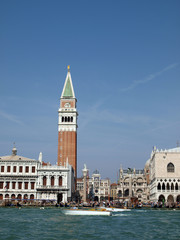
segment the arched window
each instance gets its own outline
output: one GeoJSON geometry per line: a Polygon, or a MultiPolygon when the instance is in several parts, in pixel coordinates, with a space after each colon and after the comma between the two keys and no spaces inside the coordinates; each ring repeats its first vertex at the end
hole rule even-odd
{"type": "Polygon", "coordinates": [[[54,176],[52,176],[51,179],[51,186],[54,186],[54,176]]]}
{"type": "Polygon", "coordinates": [[[70,122],[70,117],[68,117],[68,122],[70,122]]]}
{"type": "Polygon", "coordinates": [[[9,194],[6,194],[5,197],[5,199],[9,199],[9,194]]]}
{"type": "Polygon", "coordinates": [[[165,190],[165,184],[163,182],[162,186],[162,190],[165,190]]]}
{"type": "Polygon", "coordinates": [[[15,199],[15,194],[12,194],[11,197],[11,199],[15,199]]]}
{"type": "Polygon", "coordinates": [[[174,190],[174,185],[175,184],[171,183],[171,190],[175,191],[174,190]]]}
{"type": "Polygon", "coordinates": [[[176,183],[175,186],[175,190],[178,190],[178,183],[176,183]]]}
{"type": "Polygon", "coordinates": [[[167,166],[167,172],[174,172],[174,165],[171,163],[170,162],[167,166]]]}
{"type": "Polygon", "coordinates": [[[65,117],[65,122],[67,122],[67,117],[65,117]]]}
{"type": "Polygon", "coordinates": [[[64,117],[62,117],[62,122],[64,122],[64,117]]]}
{"type": "Polygon", "coordinates": [[[62,177],[60,175],[59,180],[59,186],[62,186],[62,177]]]}
{"type": "Polygon", "coordinates": [[[43,178],[43,186],[46,186],[47,182],[47,179],[45,175],[43,178]]]}
{"type": "Polygon", "coordinates": [[[118,197],[122,197],[122,191],[120,189],[118,192],[118,197]]]}
{"type": "Polygon", "coordinates": [[[20,194],[18,194],[17,198],[19,199],[17,200],[22,200],[22,195],[20,194]]]}
{"type": "Polygon", "coordinates": [[[157,188],[159,190],[161,190],[161,184],[159,182],[157,188]]]}
{"type": "Polygon", "coordinates": [[[170,190],[170,187],[168,182],[167,185],[167,190],[170,190]]]}
{"type": "Polygon", "coordinates": [[[73,117],[71,117],[71,122],[73,122],[73,117]]]}
{"type": "Polygon", "coordinates": [[[126,189],[124,193],[125,198],[126,197],[129,196],[129,189],[126,189]]]}
{"type": "Polygon", "coordinates": [[[34,198],[34,194],[31,194],[30,197],[31,200],[35,199],[34,198]]]}
{"type": "Polygon", "coordinates": [[[27,200],[28,199],[28,195],[26,193],[24,196],[24,200],[27,200]]]}

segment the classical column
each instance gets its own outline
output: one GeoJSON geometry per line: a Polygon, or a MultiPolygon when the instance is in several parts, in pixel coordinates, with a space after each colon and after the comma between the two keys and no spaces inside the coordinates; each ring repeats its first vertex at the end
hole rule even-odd
{"type": "Polygon", "coordinates": [[[87,176],[88,170],[86,166],[86,164],[84,164],[84,169],[82,170],[83,172],[83,202],[86,202],[87,198],[86,200],[86,196],[87,192],[86,194],[87,182],[87,176]]]}
{"type": "Polygon", "coordinates": [[[132,195],[132,174],[130,172],[129,179],[129,196],[131,199],[132,195]]]}

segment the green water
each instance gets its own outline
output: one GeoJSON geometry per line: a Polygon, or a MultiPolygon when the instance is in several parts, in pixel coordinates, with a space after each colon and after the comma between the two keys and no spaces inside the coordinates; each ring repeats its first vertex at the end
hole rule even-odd
{"type": "Polygon", "coordinates": [[[35,208],[24,208],[20,209],[16,208],[0,208],[0,240],[8,239],[9,240],[23,240],[27,239],[34,240],[48,239],[46,240],[63,239],[71,239],[76,240],[83,239],[112,239],[110,240],[119,239],[133,239],[131,240],[140,239],[175,239],[180,240],[180,210],[172,211],[174,210],[133,210],[129,212],[124,212],[115,214],[112,216],[66,216],[61,212],[59,208],[47,208],[43,209],[35,208]]]}

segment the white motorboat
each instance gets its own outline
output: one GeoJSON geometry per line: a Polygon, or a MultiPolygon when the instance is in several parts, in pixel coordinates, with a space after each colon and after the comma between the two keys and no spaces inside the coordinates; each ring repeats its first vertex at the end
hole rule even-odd
{"type": "Polygon", "coordinates": [[[85,209],[87,210],[79,209],[69,209],[61,211],[66,215],[97,215],[106,216],[110,216],[112,215],[112,211],[109,211],[105,209],[85,209]]]}
{"type": "Polygon", "coordinates": [[[131,209],[121,208],[105,207],[101,207],[99,208],[104,209],[108,211],[115,212],[120,212],[127,211],[131,211],[131,209]]]}

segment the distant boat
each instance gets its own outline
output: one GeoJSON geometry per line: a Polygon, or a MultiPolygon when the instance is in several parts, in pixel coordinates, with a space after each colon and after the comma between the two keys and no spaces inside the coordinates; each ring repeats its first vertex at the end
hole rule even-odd
{"type": "Polygon", "coordinates": [[[66,210],[62,210],[62,212],[66,215],[97,215],[106,216],[110,216],[112,215],[112,211],[108,211],[104,209],[87,209],[89,210],[85,209],[87,210],[79,209],[70,209],[66,210]]]}

